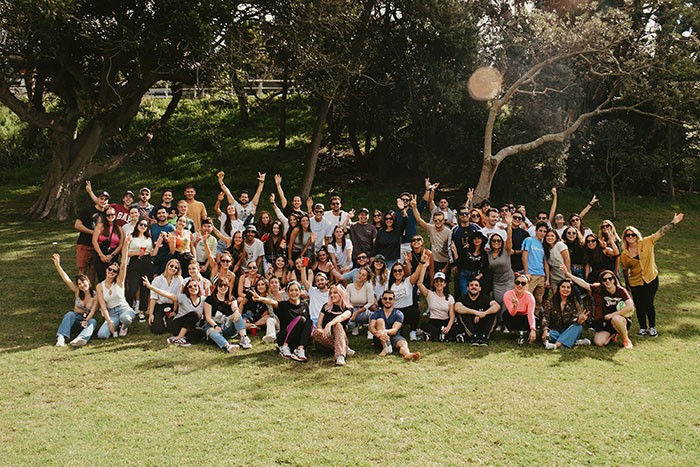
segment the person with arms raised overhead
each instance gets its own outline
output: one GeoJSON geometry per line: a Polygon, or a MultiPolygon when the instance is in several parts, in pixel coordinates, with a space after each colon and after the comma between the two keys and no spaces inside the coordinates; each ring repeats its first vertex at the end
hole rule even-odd
{"type": "MultiPolygon", "coordinates": [[[[127,270],[127,254],[121,256],[121,264],[112,260],[106,269],[106,276],[105,280],[99,283],[96,289],[99,306],[105,321],[98,331],[97,337],[101,339],[106,339],[110,337],[125,336],[136,315],[126,300],[125,295],[125,281],[127,270]]],[[[131,237],[127,237],[124,241],[124,246],[127,250],[131,241],[131,237]]]]}
{"type": "Polygon", "coordinates": [[[237,212],[237,218],[246,225],[254,222],[254,218],[264,186],[265,178],[265,173],[258,172],[258,178],[257,176],[258,185],[257,189],[251,201],[247,190],[242,190],[239,195],[239,199],[235,200],[231,192],[224,182],[225,173],[221,171],[217,173],[218,181],[221,189],[225,194],[230,205],[234,206],[237,212]]]}
{"type": "Polygon", "coordinates": [[[52,254],[52,260],[59,275],[64,282],[74,294],[75,298],[73,311],[67,312],[64,316],[56,334],[57,340],[55,345],[60,347],[65,346],[65,340],[70,339],[71,333],[77,331],[78,333],[77,337],[70,342],[70,346],[79,347],[84,346],[91,338],[97,325],[94,315],[98,307],[98,301],[93,290],[92,290],[90,281],[87,276],[80,274],[76,277],[76,283],[73,283],[70,278],[60,265],[60,257],[58,253],[52,254]]]}
{"type": "Polygon", "coordinates": [[[281,210],[286,218],[290,218],[291,214],[296,214],[300,218],[304,215],[302,208],[302,201],[301,196],[295,194],[292,198],[291,203],[288,202],[282,187],[282,176],[279,174],[275,174],[274,178],[279,198],[281,210]]]}

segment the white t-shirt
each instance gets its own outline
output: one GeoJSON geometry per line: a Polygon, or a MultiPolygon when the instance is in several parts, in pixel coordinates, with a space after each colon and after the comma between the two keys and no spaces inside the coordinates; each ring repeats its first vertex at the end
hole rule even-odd
{"type": "MultiPolygon", "coordinates": [[[[169,292],[170,294],[177,295],[179,294],[183,283],[183,278],[180,276],[175,276],[169,286],[164,275],[160,274],[152,282],[153,287],[169,292]]],[[[172,304],[171,300],[158,294],[151,290],[150,295],[150,299],[155,299],[157,304],[172,304]]]]}
{"type": "Polygon", "coordinates": [[[219,217],[220,226],[219,229],[221,232],[231,238],[235,232],[244,230],[244,226],[243,222],[239,219],[231,220],[231,232],[227,234],[224,230],[224,226],[227,218],[227,214],[223,211],[219,217]]]}
{"type": "Polygon", "coordinates": [[[491,228],[487,227],[483,227],[481,230],[481,233],[486,236],[488,240],[484,246],[483,245],[484,250],[489,250],[488,241],[493,234],[496,233],[500,235],[505,243],[507,236],[507,231],[503,229],[496,227],[491,228]]]}
{"type": "Polygon", "coordinates": [[[352,244],[351,240],[347,239],[346,240],[345,250],[342,249],[342,246],[334,242],[328,245],[328,249],[329,253],[335,255],[337,266],[340,270],[347,266],[350,262],[350,258],[348,253],[352,248],[352,244]]]}
{"type": "Polygon", "coordinates": [[[256,206],[250,201],[245,207],[236,200],[235,199],[233,204],[236,210],[237,210],[238,218],[243,223],[250,214],[255,214],[256,210],[256,206]]]}
{"type": "Polygon", "coordinates": [[[433,291],[429,291],[428,295],[426,299],[430,316],[429,314],[430,319],[445,320],[449,319],[449,309],[451,305],[454,305],[455,301],[453,295],[448,295],[447,299],[444,297],[440,297],[433,291]]]}
{"type": "Polygon", "coordinates": [[[264,256],[264,244],[259,239],[255,238],[253,244],[249,245],[244,240],[244,247],[246,254],[246,259],[244,264],[242,269],[247,270],[247,264],[253,261],[257,261],[258,258],[264,256]]]}
{"type": "MultiPolygon", "coordinates": [[[[196,257],[199,262],[206,262],[207,258],[206,251],[204,247],[204,241],[200,238],[195,247],[196,257]]],[[[208,245],[213,256],[215,254],[217,241],[215,237],[211,236],[208,239],[208,245]]]]}
{"type": "Polygon", "coordinates": [[[393,280],[389,289],[395,292],[395,297],[394,308],[404,308],[409,307],[413,305],[413,286],[411,283],[409,278],[407,278],[397,285],[393,280]]]}
{"type": "Polygon", "coordinates": [[[333,228],[329,222],[323,217],[320,222],[315,220],[315,217],[310,217],[310,230],[316,235],[315,244],[315,252],[317,252],[324,246],[326,237],[332,237],[333,228]]]}
{"type": "Polygon", "coordinates": [[[342,225],[348,217],[348,213],[340,209],[340,216],[335,215],[332,210],[325,212],[323,218],[330,224],[332,228],[334,228],[339,225],[342,225]]]}
{"type": "Polygon", "coordinates": [[[317,322],[321,311],[323,307],[328,301],[328,289],[322,292],[316,286],[312,286],[308,293],[309,293],[309,308],[310,316],[315,323],[317,322]]]}
{"type": "MultiPolygon", "coordinates": [[[[142,235],[138,237],[133,237],[129,245],[128,253],[136,253],[143,248],[145,248],[145,254],[151,255],[150,254],[152,246],[152,242],[150,238],[143,237],[142,235]]],[[[131,261],[132,257],[128,257],[127,264],[131,261]]]]}

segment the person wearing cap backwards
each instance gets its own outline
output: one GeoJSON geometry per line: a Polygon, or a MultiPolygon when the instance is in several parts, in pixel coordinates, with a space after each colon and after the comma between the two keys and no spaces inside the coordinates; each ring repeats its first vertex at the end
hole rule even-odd
{"type": "MultiPolygon", "coordinates": [[[[243,264],[246,265],[252,262],[256,263],[259,271],[261,269],[262,261],[264,257],[264,244],[257,238],[257,229],[255,225],[251,224],[246,227],[244,239],[244,249],[246,253],[246,259],[243,264]]],[[[243,266],[246,271],[248,266],[243,266]]]]}
{"type": "Polygon", "coordinates": [[[194,224],[195,232],[200,232],[202,220],[208,217],[205,204],[195,199],[196,191],[195,187],[190,184],[185,187],[184,194],[188,207],[187,211],[188,215],[192,220],[194,224]]]}
{"type": "Polygon", "coordinates": [[[330,222],[324,218],[325,209],[322,203],[313,204],[312,198],[308,198],[307,203],[307,207],[309,207],[310,230],[315,236],[315,248],[314,253],[317,253],[323,246],[327,246],[331,240],[333,229],[330,222]]]}
{"type": "Polygon", "coordinates": [[[149,201],[151,196],[151,192],[149,188],[143,186],[139,191],[139,199],[135,206],[139,209],[140,218],[143,219],[148,220],[151,212],[154,207],[149,201]]]}
{"type": "MultiPolygon", "coordinates": [[[[116,215],[116,221],[118,226],[121,227],[131,222],[129,212],[134,202],[134,195],[132,191],[128,190],[124,193],[122,200],[123,204],[111,203],[108,206],[114,208],[116,215]]],[[[98,202],[97,196],[93,192],[90,181],[86,180],[86,191],[94,203],[98,202]]]]}
{"type": "Polygon", "coordinates": [[[307,274],[301,274],[301,282],[308,292],[309,298],[309,310],[310,316],[315,326],[317,325],[319,316],[323,307],[328,301],[329,286],[328,278],[324,272],[318,272],[314,278],[315,285],[313,286],[309,283],[307,274]]]}
{"type": "Polygon", "coordinates": [[[358,257],[364,253],[364,257],[368,257],[372,251],[377,234],[377,228],[369,222],[370,211],[366,208],[362,208],[359,212],[358,217],[358,222],[352,224],[348,229],[349,236],[353,246],[352,260],[356,268],[367,265],[363,264],[358,264],[358,257]]]}
{"type": "MultiPolygon", "coordinates": [[[[94,204],[81,209],[74,223],[74,229],[79,232],[76,248],[76,264],[79,274],[91,276],[91,281],[94,282],[94,272],[91,267],[94,250],[92,243],[92,236],[95,227],[100,220],[100,217],[107,207],[110,197],[108,191],[102,190],[94,195],[94,204]]],[[[91,192],[90,182],[86,181],[86,188],[90,194],[91,192]]]]}

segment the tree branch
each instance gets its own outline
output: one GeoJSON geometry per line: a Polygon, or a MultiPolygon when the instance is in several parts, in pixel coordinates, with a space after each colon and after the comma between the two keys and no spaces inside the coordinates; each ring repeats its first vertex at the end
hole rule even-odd
{"type": "Polygon", "coordinates": [[[41,128],[48,128],[59,129],[60,125],[57,120],[55,115],[51,113],[43,113],[33,109],[29,104],[17,98],[10,89],[9,84],[5,78],[0,78],[0,101],[5,105],[21,119],[25,122],[41,128]]]}

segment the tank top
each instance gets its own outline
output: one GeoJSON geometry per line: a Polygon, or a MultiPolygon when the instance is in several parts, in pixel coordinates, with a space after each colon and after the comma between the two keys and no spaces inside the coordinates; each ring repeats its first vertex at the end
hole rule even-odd
{"type": "Polygon", "coordinates": [[[109,310],[117,306],[122,305],[128,305],[125,298],[125,292],[124,287],[119,286],[117,283],[113,283],[111,287],[107,287],[106,280],[102,282],[103,297],[106,305],[109,310]]]}
{"type": "Polygon", "coordinates": [[[104,228],[98,237],[98,243],[103,251],[101,252],[106,253],[104,246],[106,244],[109,249],[115,249],[119,244],[120,239],[119,236],[119,230],[116,224],[109,225],[105,224],[104,228]]]}
{"type": "MultiPolygon", "coordinates": [[[[86,315],[90,312],[91,308],[91,306],[84,306],[80,298],[76,297],[75,302],[75,308],[80,311],[78,312],[86,315]]],[[[89,304],[92,304],[92,300],[94,300],[94,298],[93,297],[89,304]]]]}
{"type": "Polygon", "coordinates": [[[295,239],[293,247],[293,251],[300,252],[308,242],[311,236],[312,232],[310,231],[303,231],[301,228],[295,239]]]}

